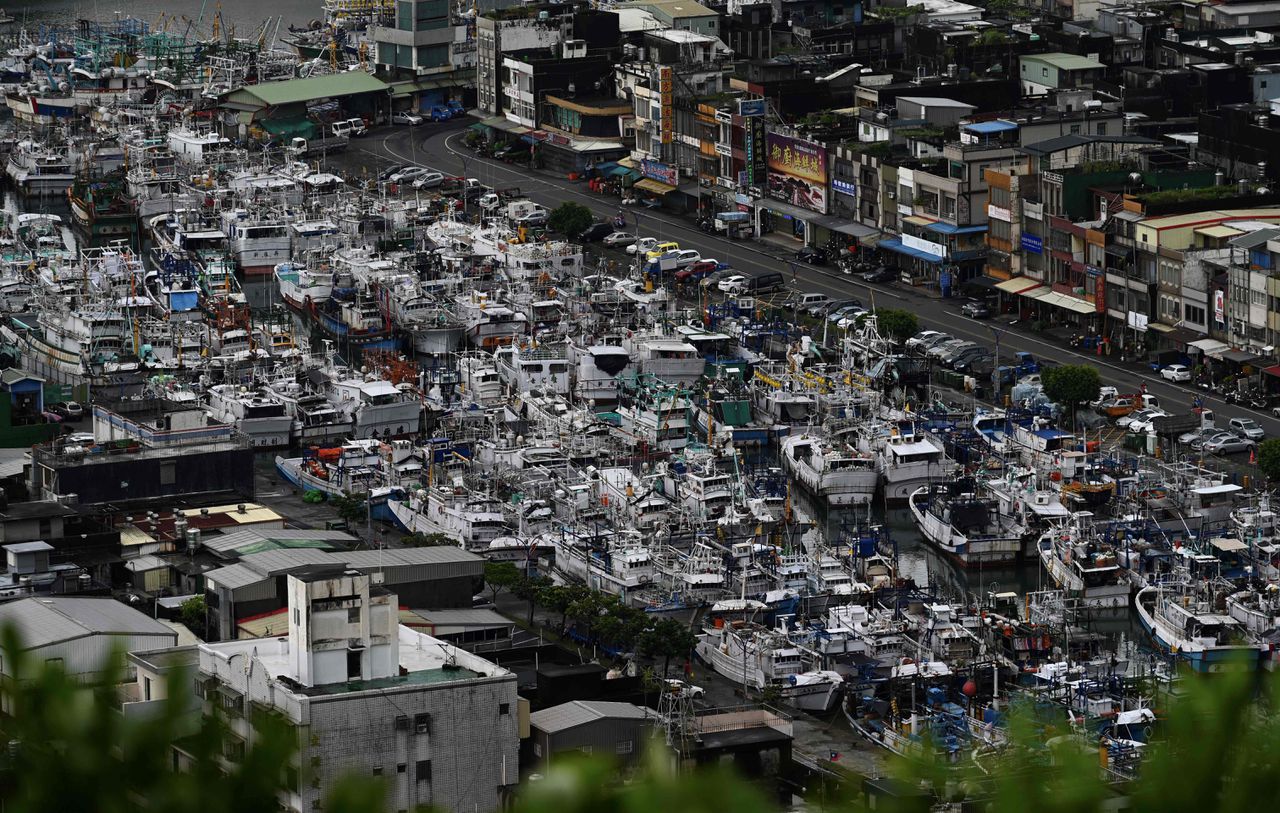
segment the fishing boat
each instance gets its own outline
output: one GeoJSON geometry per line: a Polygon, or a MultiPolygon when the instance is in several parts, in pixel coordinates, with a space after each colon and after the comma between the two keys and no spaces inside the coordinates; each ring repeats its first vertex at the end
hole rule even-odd
{"type": "Polygon", "coordinates": [[[1241,621],[1218,610],[1215,599],[1219,594],[1224,602],[1233,591],[1229,587],[1208,583],[1201,585],[1179,580],[1175,582],[1149,586],[1140,590],[1134,600],[1139,621],[1154,643],[1166,654],[1195,672],[1208,673],[1231,671],[1252,671],[1259,667],[1261,650],[1259,643],[1248,641],[1247,629],[1241,621]]]}
{"type": "Polygon", "coordinates": [[[1093,514],[1089,512],[1077,512],[1062,526],[1049,529],[1040,536],[1037,545],[1041,564],[1050,579],[1082,608],[1093,609],[1120,609],[1129,607],[1130,583],[1120,564],[1119,556],[1111,542],[1103,538],[1093,526],[1093,514]]]}
{"type": "Polygon", "coordinates": [[[874,458],[847,445],[808,433],[784,437],[780,442],[783,465],[806,490],[833,506],[868,505],[875,495],[880,476],[874,458]]]}
{"type": "Polygon", "coordinates": [[[962,480],[941,486],[921,487],[912,494],[908,502],[912,517],[924,540],[963,568],[1014,563],[1021,555],[1024,529],[1013,515],[1002,513],[998,501],[975,492],[972,481],[962,480]]]}

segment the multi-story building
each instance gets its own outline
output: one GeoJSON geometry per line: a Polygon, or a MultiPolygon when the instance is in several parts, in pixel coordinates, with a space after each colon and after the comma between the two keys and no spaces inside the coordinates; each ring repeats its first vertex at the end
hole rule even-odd
{"type": "Polygon", "coordinates": [[[1074,89],[1089,86],[1096,79],[1101,79],[1106,68],[1103,63],[1088,57],[1059,52],[1042,54],[1027,54],[1020,57],[1018,78],[1024,97],[1045,96],[1055,91],[1074,89]]]}
{"type": "MultiPolygon", "coordinates": [[[[493,117],[504,113],[503,79],[505,74],[502,65],[504,53],[553,48],[566,39],[565,28],[568,18],[546,11],[530,16],[513,17],[509,13],[495,12],[482,15],[476,18],[477,72],[477,108],[493,117]]],[[[554,9],[570,9],[572,6],[558,6],[554,9]]]]}
{"type": "Polygon", "coordinates": [[[377,576],[336,568],[315,567],[288,574],[289,612],[287,633],[274,637],[200,645],[197,684],[207,713],[220,709],[233,735],[224,757],[234,762],[259,735],[252,719],[261,711],[272,712],[295,730],[298,750],[281,807],[299,813],[316,810],[333,783],[347,775],[380,776],[387,785],[386,806],[391,812],[425,806],[455,812],[496,810],[519,778],[516,675],[479,657],[398,624],[398,598],[376,584],[377,576]]]}
{"type": "Polygon", "coordinates": [[[424,109],[443,101],[447,95],[460,96],[463,88],[468,88],[474,83],[476,58],[475,27],[453,11],[452,4],[447,0],[398,0],[393,25],[371,26],[369,33],[374,43],[373,58],[379,74],[388,80],[405,82],[403,89],[393,86],[391,94],[412,97],[411,108],[424,109]],[[421,83],[430,78],[430,87],[421,83]]]}

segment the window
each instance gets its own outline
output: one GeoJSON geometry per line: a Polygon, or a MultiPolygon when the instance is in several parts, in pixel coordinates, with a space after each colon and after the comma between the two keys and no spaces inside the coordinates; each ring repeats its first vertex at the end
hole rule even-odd
{"type": "Polygon", "coordinates": [[[409,718],[405,715],[400,715],[395,718],[394,725],[394,729],[397,731],[409,731],[409,718]]]}
{"type": "Polygon", "coordinates": [[[148,677],[144,677],[143,681],[144,685],[144,701],[150,701],[152,698],[152,680],[148,677]]]}
{"type": "Polygon", "coordinates": [[[542,748],[541,743],[535,742],[533,746],[533,750],[535,757],[542,757],[542,748]]]}
{"type": "Polygon", "coordinates": [[[383,770],[382,766],[376,766],[372,768],[372,775],[376,777],[383,775],[383,770]]]}
{"type": "Polygon", "coordinates": [[[1042,76],[1043,78],[1047,78],[1049,74],[1048,71],[1047,67],[1043,67],[1042,70],[1042,76]]]}
{"type": "Polygon", "coordinates": [[[300,625],[300,612],[299,608],[293,608],[293,621],[295,625],[300,625]]]}
{"type": "Polygon", "coordinates": [[[630,740],[618,742],[615,748],[616,754],[621,755],[631,754],[634,749],[634,742],[630,740]]]}
{"type": "Polygon", "coordinates": [[[51,667],[61,669],[64,667],[64,659],[60,657],[56,657],[54,658],[50,658],[45,660],[46,667],[51,667]]]}
{"type": "Polygon", "coordinates": [[[499,706],[499,714],[504,716],[509,714],[510,709],[508,703],[501,703],[499,706]]]}
{"type": "Polygon", "coordinates": [[[431,764],[431,760],[421,760],[416,763],[415,770],[415,781],[420,783],[423,782],[430,782],[432,777],[431,764]]]}
{"type": "Polygon", "coordinates": [[[397,766],[397,774],[403,774],[407,772],[407,763],[399,763],[397,766]]]}
{"type": "Polygon", "coordinates": [[[1099,122],[1097,125],[1097,130],[1096,134],[1101,136],[1107,134],[1107,124],[1104,122],[1099,122]]]}
{"type": "Polygon", "coordinates": [[[414,729],[417,734],[429,734],[431,730],[431,715],[428,713],[415,714],[414,721],[414,729]]]}
{"type": "Polygon", "coordinates": [[[349,649],[347,652],[347,674],[349,680],[356,680],[360,679],[362,673],[361,664],[361,658],[362,650],[358,649],[349,649]]]}
{"type": "Polygon", "coordinates": [[[1077,135],[1081,133],[1081,125],[1077,124],[1070,125],[1070,134],[1077,135]]]}
{"type": "Polygon", "coordinates": [[[584,754],[590,755],[593,751],[593,747],[590,745],[583,745],[579,750],[584,754]]]}
{"type": "Polygon", "coordinates": [[[356,624],[360,623],[361,617],[361,607],[349,607],[347,613],[348,619],[348,623],[356,624]]]}
{"type": "Polygon", "coordinates": [[[162,486],[167,485],[174,485],[176,482],[176,461],[162,461],[160,465],[159,479],[162,486]]]}

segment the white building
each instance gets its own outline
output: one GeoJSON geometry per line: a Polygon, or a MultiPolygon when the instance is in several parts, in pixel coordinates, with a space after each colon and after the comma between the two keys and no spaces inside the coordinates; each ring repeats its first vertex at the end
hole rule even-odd
{"type": "Polygon", "coordinates": [[[338,567],[312,567],[288,576],[289,626],[287,636],[200,645],[199,654],[200,685],[207,705],[216,703],[230,716],[232,731],[248,745],[254,735],[248,719],[252,707],[271,708],[299,730],[298,780],[282,799],[284,808],[300,812],[316,809],[333,782],[347,775],[382,776],[388,785],[387,808],[393,812],[427,805],[444,810],[482,812],[498,809],[505,791],[518,781],[518,714],[515,675],[481,658],[398,624],[398,598],[376,584],[377,577],[338,567]]]}
{"type": "MultiPolygon", "coordinates": [[[[0,605],[0,628],[12,626],[16,630],[28,659],[28,666],[56,665],[69,675],[91,680],[109,667],[111,656],[176,646],[178,633],[172,628],[123,603],[104,597],[55,597],[27,598],[0,605]]],[[[0,661],[0,675],[7,679],[14,678],[14,665],[8,657],[0,661]]]]}

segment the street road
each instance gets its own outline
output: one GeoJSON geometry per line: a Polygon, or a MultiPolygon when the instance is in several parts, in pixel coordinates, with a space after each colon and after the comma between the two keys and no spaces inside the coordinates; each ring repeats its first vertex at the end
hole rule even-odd
{"type": "MultiPolygon", "coordinates": [[[[1221,427],[1232,417],[1253,417],[1272,436],[1280,436],[1280,421],[1268,413],[1228,404],[1185,385],[1171,383],[1132,364],[1119,364],[1118,359],[1075,350],[1028,332],[1004,316],[988,321],[974,320],[959,313],[960,299],[945,300],[895,285],[869,285],[830,268],[816,267],[781,256],[781,250],[752,241],[730,240],[720,235],[704,233],[686,219],[663,212],[628,206],[625,213],[639,235],[679,242],[682,247],[698,249],[705,258],[715,258],[745,272],[782,271],[790,278],[791,266],[798,266],[796,290],[825,293],[837,299],[858,298],[867,306],[901,308],[916,313],[922,325],[994,347],[999,332],[999,359],[1006,360],[1018,350],[1061,364],[1088,364],[1099,368],[1104,384],[1114,385],[1122,392],[1136,392],[1144,381],[1168,412],[1187,412],[1198,393],[1205,405],[1214,409],[1221,427]]],[[[463,135],[471,119],[413,127],[378,128],[352,144],[347,153],[358,152],[372,170],[396,163],[416,163],[447,174],[474,177],[494,188],[518,186],[528,198],[549,208],[570,200],[588,206],[599,219],[613,218],[621,206],[616,198],[590,193],[586,185],[498,161],[480,158],[463,146],[463,135]]]]}

